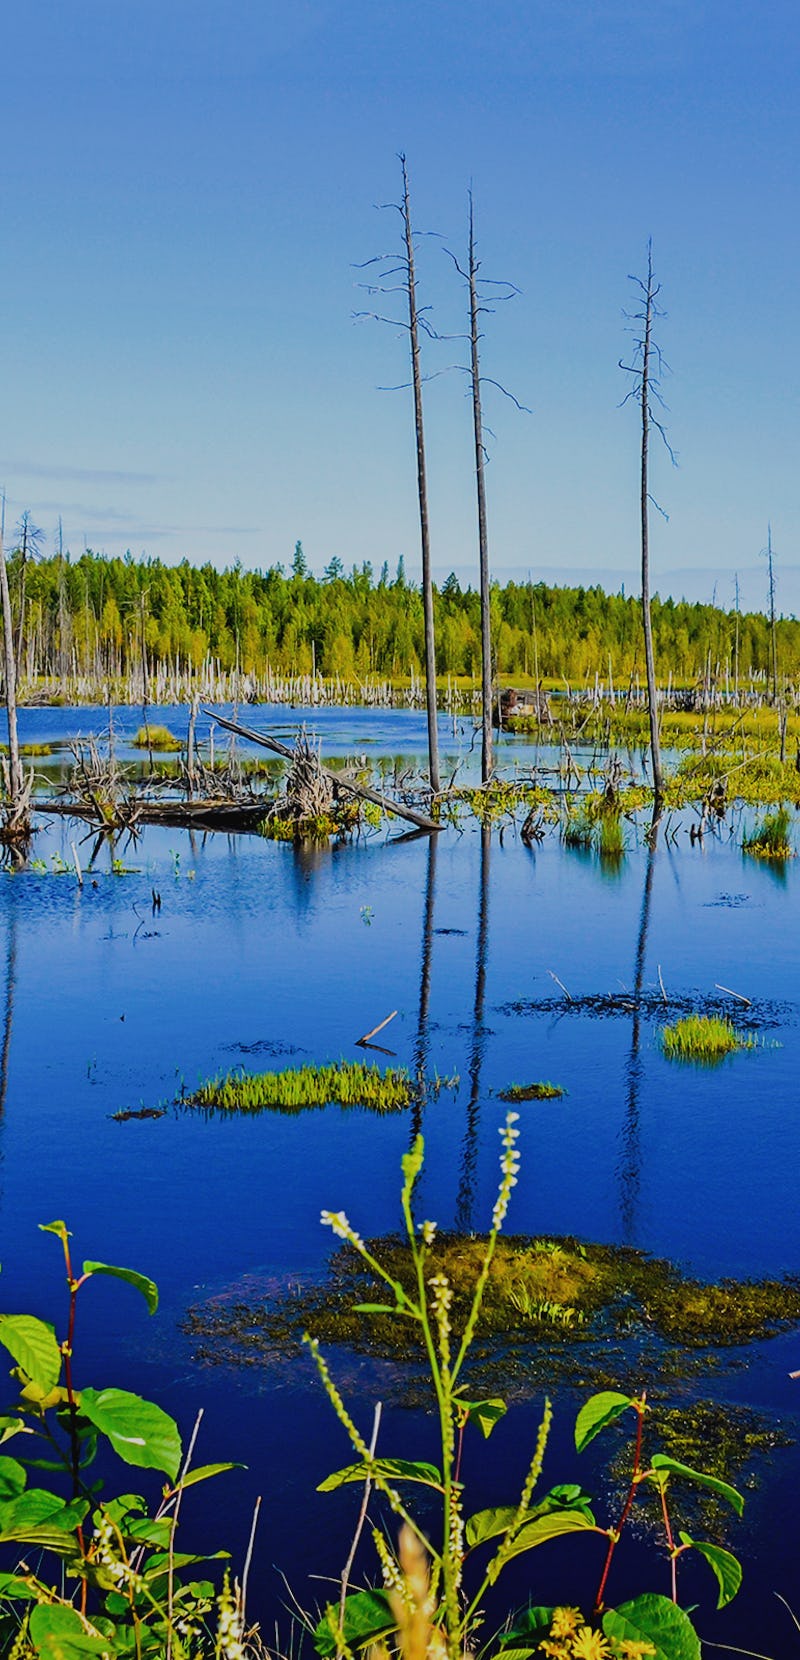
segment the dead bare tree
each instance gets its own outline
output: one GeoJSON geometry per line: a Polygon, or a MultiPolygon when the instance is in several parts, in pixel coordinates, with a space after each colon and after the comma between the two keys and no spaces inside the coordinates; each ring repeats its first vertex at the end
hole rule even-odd
{"type": "Polygon", "coordinates": [[[771,664],[772,698],[773,704],[778,705],[778,668],[775,596],[774,553],[771,537],[771,524],[768,524],[768,537],[767,546],[762,552],[762,557],[766,558],[768,567],[768,592],[771,639],[771,664]]]}
{"type": "MultiPolygon", "coordinates": [[[[488,782],[493,772],[493,686],[491,632],[491,590],[486,503],[485,472],[486,454],[482,402],[482,379],[480,367],[481,315],[494,311],[494,306],[487,303],[484,290],[488,282],[495,291],[494,300],[510,298],[519,291],[512,284],[479,277],[481,264],[476,255],[473,192],[468,193],[469,209],[468,261],[465,269],[450,251],[450,256],[458,272],[467,283],[469,298],[470,376],[473,418],[480,574],[481,639],[482,775],[482,783],[488,782]]],[[[525,408],[498,381],[492,381],[520,410],[525,408]]]]}
{"type": "Polygon", "coordinates": [[[16,661],[17,681],[22,677],[27,567],[29,560],[35,557],[40,550],[45,533],[32,522],[30,511],[26,509],[23,513],[15,532],[16,548],[19,555],[19,580],[16,661]]]}
{"type": "Polygon", "coordinates": [[[2,609],[5,698],[7,712],[9,761],[8,769],[9,799],[12,816],[16,813],[23,796],[23,781],[18,739],[16,694],[17,678],[8,573],[3,544],[3,534],[0,526],[0,604],[2,609]]]}
{"type": "Polygon", "coordinates": [[[661,421],[654,412],[653,403],[666,408],[660,392],[661,375],[666,367],[660,349],[653,340],[653,321],[666,314],[656,304],[662,286],[654,279],[652,257],[652,240],[648,240],[646,278],[629,277],[639,291],[640,309],[627,314],[635,344],[634,362],[629,365],[620,360],[620,367],[633,377],[633,383],[623,403],[633,400],[639,403],[641,416],[641,464],[640,487],[642,611],[649,713],[650,743],[656,814],[660,811],[663,795],[663,775],[660,750],[659,722],[652,629],[650,588],[649,511],[651,503],[663,514],[649,490],[649,453],[651,428],[659,433],[673,463],[676,459],[661,421]]]}
{"type": "MultiPolygon", "coordinates": [[[[405,154],[399,156],[402,174],[402,197],[399,203],[382,204],[400,213],[403,230],[403,252],[377,256],[360,267],[381,266],[381,282],[365,285],[369,293],[382,295],[400,292],[405,296],[407,304],[407,322],[392,318],[380,317],[376,319],[407,330],[410,344],[416,447],[418,500],[421,543],[426,697],[430,785],[433,793],[440,793],[436,684],[435,638],[426,461],[423,414],[420,331],[434,335],[418,303],[415,252],[415,234],[412,223],[408,171],[405,154]],[[398,274],[402,279],[399,284],[388,286],[390,279],[398,274]]],[[[377,317],[376,313],[356,315],[377,317]]]]}

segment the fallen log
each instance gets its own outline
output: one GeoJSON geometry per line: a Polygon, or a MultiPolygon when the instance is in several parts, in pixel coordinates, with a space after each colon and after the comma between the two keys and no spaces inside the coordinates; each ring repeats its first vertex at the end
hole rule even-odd
{"type": "MultiPolygon", "coordinates": [[[[390,799],[368,786],[358,784],[349,779],[345,781],[332,769],[321,766],[321,771],[338,787],[380,806],[385,812],[396,815],[415,825],[419,829],[430,833],[439,831],[444,827],[416,810],[390,799]]],[[[220,715],[214,711],[204,708],[203,713],[214,722],[248,741],[268,749],[291,761],[294,751],[279,740],[244,726],[220,715]]]]}

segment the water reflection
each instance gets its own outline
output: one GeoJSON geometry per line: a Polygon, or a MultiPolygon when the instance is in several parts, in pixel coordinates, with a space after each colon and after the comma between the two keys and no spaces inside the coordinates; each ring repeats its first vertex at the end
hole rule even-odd
{"type": "Polygon", "coordinates": [[[637,939],[635,963],[631,1041],[625,1072],[626,1101],[621,1138],[622,1150],[618,1168],[622,1241],[629,1246],[635,1244],[638,1227],[638,1209],[641,1181],[640,1115],[639,1099],[642,1071],[640,1052],[641,1018],[641,1001],[651,906],[658,826],[654,826],[648,841],[647,859],[637,939]]]}
{"type": "Polygon", "coordinates": [[[12,894],[8,908],[8,927],[5,972],[4,1014],[2,1047],[0,1051],[0,1116],[4,1113],[8,1087],[10,1053],[17,975],[17,915],[16,896],[12,894]]]}
{"type": "Polygon", "coordinates": [[[414,1071],[418,1086],[412,1111],[412,1139],[421,1131],[424,1108],[427,1103],[426,1095],[430,1041],[429,1036],[429,1015],[435,907],[435,893],[438,834],[431,834],[428,838],[427,862],[422,939],[419,1004],[416,1042],[414,1050],[414,1071]]]}
{"type": "Polygon", "coordinates": [[[461,1158],[461,1171],[456,1210],[456,1226],[463,1231],[471,1231],[474,1206],[478,1143],[480,1082],[487,1034],[484,1024],[485,995],[489,936],[489,890],[491,843],[491,828],[484,824],[481,829],[481,844],[478,921],[475,967],[475,985],[472,1030],[468,1072],[470,1088],[461,1158]]]}

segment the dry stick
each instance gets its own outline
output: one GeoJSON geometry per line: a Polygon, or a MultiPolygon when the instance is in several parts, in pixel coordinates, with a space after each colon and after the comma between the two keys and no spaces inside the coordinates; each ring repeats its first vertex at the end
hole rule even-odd
{"type": "Polygon", "coordinates": [[[720,990],[742,1002],[748,1007],[752,1005],[752,1000],[737,992],[718,983],[715,983],[715,988],[720,990]]]}
{"type": "Polygon", "coordinates": [[[381,1022],[363,1036],[356,1041],[357,1045],[362,1046],[367,1044],[370,1039],[371,1039],[387,1026],[396,1016],[399,1011],[395,1010],[381,1022]]]}
{"type": "Polygon", "coordinates": [[[204,1412],[202,1406],[198,1412],[177,1486],[176,1502],[170,1531],[168,1553],[168,1618],[166,1660],[171,1660],[172,1648],[172,1624],[174,1593],[174,1544],[183,1492],[182,1484],[188,1471],[204,1412]]]}
{"type": "MultiPolygon", "coordinates": [[[[389,799],[371,788],[349,781],[344,787],[349,792],[381,806],[385,812],[404,818],[424,831],[439,832],[443,826],[413,809],[389,799]]],[[[293,759],[293,751],[286,745],[266,734],[260,733],[217,714],[213,718],[222,726],[240,735],[248,741],[269,749],[289,760],[293,759]]],[[[333,771],[321,765],[321,772],[341,787],[341,778],[333,771]]],[[[203,713],[210,716],[212,712],[204,708],[203,713]]]]}
{"type": "Polygon", "coordinates": [[[74,860],[75,872],[79,888],[83,887],[83,877],[78,853],[76,845],[73,840],[70,844],[74,860]]]}
{"type": "MultiPolygon", "coordinates": [[[[372,1484],[372,1480],[368,1464],[368,1473],[365,1480],[362,1501],[350,1551],[342,1574],[339,1610],[339,1628],[343,1640],[343,1633],[346,1597],[349,1579],[365,1520],[372,1484]]],[[[379,1400],[375,1406],[372,1434],[369,1446],[369,1463],[374,1459],[382,1412],[382,1404],[379,1400]]]]}
{"type": "Polygon", "coordinates": [[[549,975],[560,988],[569,1002],[573,1000],[563,983],[553,971],[548,970],[549,975]]]}
{"type": "Polygon", "coordinates": [[[262,1499],[261,1495],[257,1495],[255,1503],[247,1551],[243,1571],[240,1598],[240,1615],[242,1631],[245,1627],[246,1601],[249,1573],[252,1560],[256,1532],[262,1499]]]}
{"type": "Polygon", "coordinates": [[[661,970],[661,965],[657,964],[657,970],[658,978],[662,996],[664,1002],[667,1003],[668,999],[664,985],[661,970]]]}

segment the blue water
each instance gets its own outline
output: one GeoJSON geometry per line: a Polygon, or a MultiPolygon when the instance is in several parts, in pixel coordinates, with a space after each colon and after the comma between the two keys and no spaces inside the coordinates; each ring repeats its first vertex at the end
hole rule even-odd
{"type": "MultiPolygon", "coordinates": [[[[508,1227],[635,1244],[707,1276],[796,1272],[800,1261],[798,1066],[800,874],[792,863],[782,876],[743,855],[728,836],[692,848],[685,832],[650,856],[636,835],[620,868],[565,850],[553,834],[531,853],[508,828],[502,845],[469,822],[436,838],[393,845],[379,834],[347,847],[305,853],[254,838],[148,830],[136,848],[116,848],[131,874],[113,875],[108,848],[83,883],[53,870],[53,853],[66,861],[87,827],[61,820],[38,834],[34,854],[48,869],[0,873],[0,1011],[6,1015],[0,1169],[1,1305],[59,1318],[58,1245],[36,1225],[63,1216],[74,1233],[76,1254],[134,1266],[159,1282],[163,1302],[151,1321],[128,1288],[95,1282],[80,1296],[79,1369],[84,1381],[136,1388],[160,1400],[187,1428],[203,1404],[202,1459],[241,1458],[250,1468],[219,1483],[210,1509],[197,1501],[192,1526],[211,1544],[244,1545],[253,1495],[266,1496],[252,1585],[252,1611],[274,1616],[284,1594],[276,1566],[307,1601],[307,1573],[339,1573],[353,1497],[317,1498],[314,1484],[348,1455],[345,1437],[313,1385],[306,1360],[239,1374],[198,1366],[178,1324],[187,1307],[209,1295],[321,1272],[332,1241],[318,1223],[321,1208],[344,1209],[364,1236],[396,1227],[399,1161],[412,1133],[408,1114],[387,1119],[330,1109],[293,1118],[209,1119],[171,1106],[158,1121],[112,1122],[116,1110],[171,1103],[182,1088],[236,1064],[265,1069],[306,1059],[364,1058],[354,1040],[396,1009],[381,1038],[400,1064],[461,1081],[428,1101],[422,1123],[428,1152],[421,1206],[444,1226],[484,1229],[494,1198],[504,1106],[495,1093],[510,1083],[549,1079],[568,1091],[561,1100],[521,1107],[522,1171],[508,1227]],[[656,1018],[599,1018],[571,1007],[568,997],[634,990],[637,962],[643,989],[708,996],[718,984],[777,1007],[763,1045],[709,1072],[674,1067],[660,1053],[656,1018]],[[544,999],[551,1005],[539,1014],[510,1007],[544,999]],[[161,891],[162,912],[152,916],[151,888],[161,891]]],[[[770,1592],[790,1589],[795,1538],[784,1519],[799,1459],[784,1451],[749,1504],[740,1540],[750,1577],[734,1613],[716,1623],[709,1586],[703,1596],[704,1630],[774,1652],[785,1621],[770,1592]]],[[[313,716],[327,755],[372,751],[422,762],[423,717],[411,711],[320,710],[313,716]]],[[[724,1387],[796,1429],[800,1333],[763,1345],[756,1364],[724,1387]]],[[[471,1451],[476,1504],[509,1502],[524,1467],[535,1408],[520,1406],[488,1446],[471,1451]]],[[[23,711],[23,742],[102,727],[101,711],[23,711]]],[[[432,1450],[430,1423],[397,1409],[387,1415],[385,1450],[419,1457],[432,1450]]],[[[365,1430],[380,1377],[365,1358],[346,1367],[365,1430]]],[[[564,1476],[575,1401],[558,1399],[552,1477],[564,1476]]],[[[121,740],[142,723],[135,710],[117,719],[121,740]]],[[[452,740],[454,761],[471,743],[471,722],[452,740]]],[[[152,712],[180,733],[185,711],[152,712]]]]}

